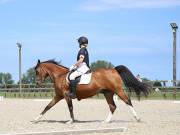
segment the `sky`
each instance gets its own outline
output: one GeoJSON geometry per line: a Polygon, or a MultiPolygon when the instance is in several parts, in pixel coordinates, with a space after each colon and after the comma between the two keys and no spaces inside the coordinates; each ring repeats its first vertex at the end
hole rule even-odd
{"type": "MultiPolygon", "coordinates": [[[[18,81],[18,49],[16,43],[19,42],[22,44],[22,71],[24,73],[30,68],[36,65],[38,58],[42,61],[50,59],[55,59],[62,62],[63,65],[69,67],[75,63],[78,49],[77,38],[81,36],[85,36],[88,37],[89,41],[88,49],[90,57],[90,62],[94,62],[98,60],[103,60],[111,62],[114,66],[125,65],[132,71],[134,75],[138,74],[151,80],[172,80],[172,53],[173,47],[172,43],[173,39],[170,23],[175,22],[180,26],[180,0],[0,0],[0,56],[1,60],[0,65],[0,72],[11,73],[14,80],[18,81]]],[[[180,37],[179,30],[177,30],[177,79],[180,80],[180,37]]]]}

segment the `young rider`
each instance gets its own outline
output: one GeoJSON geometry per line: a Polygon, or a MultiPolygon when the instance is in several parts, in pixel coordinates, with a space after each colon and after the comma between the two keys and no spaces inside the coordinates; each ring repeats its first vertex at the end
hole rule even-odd
{"type": "Polygon", "coordinates": [[[88,41],[89,40],[85,37],[83,36],[78,39],[79,47],[80,48],[77,56],[77,62],[72,66],[70,68],[71,73],[69,77],[70,81],[70,91],[66,94],[71,98],[76,98],[76,88],[77,84],[76,77],[80,76],[86,73],[89,69],[89,57],[87,49],[88,41]]]}

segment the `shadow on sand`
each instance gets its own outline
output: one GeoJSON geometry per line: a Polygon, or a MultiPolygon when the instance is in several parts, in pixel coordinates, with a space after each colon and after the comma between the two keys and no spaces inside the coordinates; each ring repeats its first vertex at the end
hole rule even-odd
{"type": "MultiPolygon", "coordinates": [[[[53,120],[40,120],[38,121],[34,124],[45,123],[56,123],[67,124],[68,120],[63,120],[65,121],[61,120],[63,121],[53,120]]],[[[104,121],[102,120],[86,120],[88,121],[80,120],[76,120],[72,123],[104,123],[104,121]]],[[[129,120],[113,120],[107,124],[110,124],[113,123],[111,124],[116,123],[131,123],[135,121],[131,120],[133,121],[129,120]]]]}

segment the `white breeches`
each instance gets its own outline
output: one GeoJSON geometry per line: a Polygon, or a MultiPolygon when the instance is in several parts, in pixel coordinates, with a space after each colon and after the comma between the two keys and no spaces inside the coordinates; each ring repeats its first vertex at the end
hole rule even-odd
{"type": "Polygon", "coordinates": [[[75,80],[75,78],[84,74],[89,70],[89,68],[86,64],[86,63],[83,62],[77,69],[77,70],[70,74],[69,79],[71,80],[75,80]]]}

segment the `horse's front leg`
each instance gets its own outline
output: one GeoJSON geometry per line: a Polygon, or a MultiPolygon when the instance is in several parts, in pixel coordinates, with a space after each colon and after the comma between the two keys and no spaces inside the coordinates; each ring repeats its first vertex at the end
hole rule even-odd
{"type": "Polygon", "coordinates": [[[72,99],[66,98],[65,98],[68,105],[69,110],[70,114],[71,120],[68,121],[67,124],[71,124],[75,121],[74,117],[73,108],[72,99]]]}
{"type": "Polygon", "coordinates": [[[33,122],[38,122],[49,109],[51,108],[58,102],[62,99],[64,98],[58,95],[54,96],[54,97],[51,101],[40,114],[38,117],[37,116],[33,122]]]}

